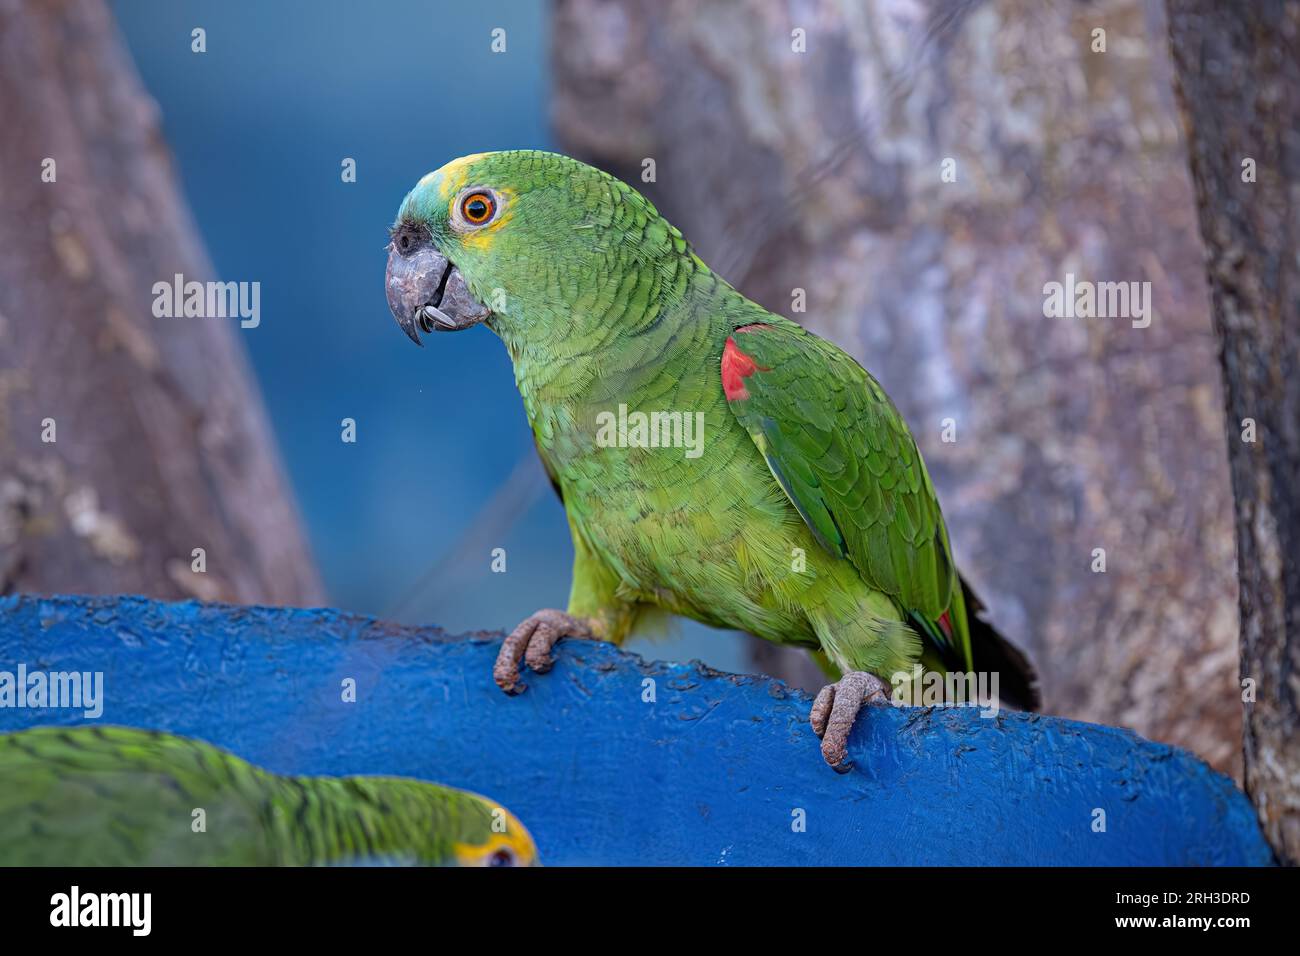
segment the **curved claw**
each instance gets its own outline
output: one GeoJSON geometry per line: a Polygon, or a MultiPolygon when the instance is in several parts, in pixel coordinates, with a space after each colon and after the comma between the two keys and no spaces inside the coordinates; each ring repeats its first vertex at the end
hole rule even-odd
{"type": "Polygon", "coordinates": [[[814,733],[822,739],[821,750],[825,762],[839,773],[846,773],[854,766],[847,758],[847,742],[857,716],[864,703],[884,704],[889,702],[888,686],[879,678],[867,672],[849,672],[834,684],[824,686],[814,700],[809,717],[814,733]]]}
{"type": "Polygon", "coordinates": [[[521,694],[527,687],[520,679],[521,660],[536,673],[546,673],[554,664],[550,651],[562,636],[589,637],[593,634],[585,621],[555,609],[544,609],[536,612],[519,624],[504,640],[493,669],[494,682],[507,694],[521,694]]]}

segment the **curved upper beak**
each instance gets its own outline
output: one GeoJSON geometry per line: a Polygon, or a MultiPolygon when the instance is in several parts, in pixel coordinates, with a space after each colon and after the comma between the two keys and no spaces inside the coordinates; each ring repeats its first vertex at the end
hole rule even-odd
{"type": "Polygon", "coordinates": [[[403,331],[418,345],[423,345],[417,329],[425,331],[454,331],[468,328],[485,320],[491,311],[473,297],[457,267],[431,245],[424,245],[408,255],[403,255],[390,242],[386,276],[386,294],[390,309],[403,331]]]}

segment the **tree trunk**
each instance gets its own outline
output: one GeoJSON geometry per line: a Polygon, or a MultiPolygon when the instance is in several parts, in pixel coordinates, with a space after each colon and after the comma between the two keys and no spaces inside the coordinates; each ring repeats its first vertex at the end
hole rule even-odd
{"type": "Polygon", "coordinates": [[[256,389],[235,336],[240,319],[154,318],[154,283],[212,279],[212,272],[179,192],[160,133],[156,106],[145,94],[103,3],[8,0],[0,5],[0,399],[0,592],[142,593],[155,596],[297,603],[316,602],[321,592],[294,508],[286,490],[256,389]],[[204,573],[198,573],[195,549],[203,549],[204,573]]]}
{"type": "Polygon", "coordinates": [[[1160,0],[1111,0],[1090,4],[1009,0],[969,3],[810,0],[806,3],[559,0],[553,32],[555,126],[565,149],[622,175],[649,194],[714,269],[764,306],[790,316],[846,347],[883,382],[912,427],[937,484],[959,563],[1005,633],[1028,648],[1042,674],[1049,711],[1134,728],[1145,735],[1192,748],[1223,769],[1240,772],[1240,714],[1235,669],[1237,623],[1229,476],[1222,446],[1221,399],[1191,184],[1184,165],[1160,0]],[[1068,276],[1092,282],[1149,282],[1154,311],[1144,328],[1140,318],[1045,318],[1045,287],[1068,276]],[[643,181],[644,160],[653,158],[655,183],[643,181]]]}
{"type": "Polygon", "coordinates": [[[1245,784],[1278,857],[1294,865],[1300,860],[1300,551],[1300,259],[1300,1],[1275,0],[1230,5],[1210,0],[1169,0],[1170,38],[1198,205],[1226,395],[1228,453],[1235,499],[1240,592],[1240,657],[1245,706],[1245,784]]]}

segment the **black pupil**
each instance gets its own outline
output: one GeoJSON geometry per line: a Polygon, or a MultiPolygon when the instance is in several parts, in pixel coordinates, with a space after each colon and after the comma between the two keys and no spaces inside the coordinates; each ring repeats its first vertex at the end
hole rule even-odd
{"type": "Polygon", "coordinates": [[[503,849],[496,852],[490,859],[490,866],[497,867],[506,867],[513,866],[514,861],[512,854],[508,851],[503,849]]]}
{"type": "Polygon", "coordinates": [[[487,217],[488,211],[488,207],[486,202],[480,198],[475,198],[470,201],[467,207],[468,216],[473,220],[480,220],[487,217]]]}
{"type": "Polygon", "coordinates": [[[404,234],[400,237],[399,242],[400,248],[405,252],[409,247],[410,243],[410,239],[408,235],[404,234]]]}

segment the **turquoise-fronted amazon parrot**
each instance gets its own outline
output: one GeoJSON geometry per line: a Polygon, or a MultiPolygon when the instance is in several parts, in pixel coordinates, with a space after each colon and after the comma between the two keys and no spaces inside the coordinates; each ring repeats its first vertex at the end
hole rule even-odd
{"type": "Polygon", "coordinates": [[[521,662],[540,673],[550,668],[553,643],[562,635],[621,641],[650,607],[812,650],[840,676],[817,695],[809,715],[827,763],[844,771],[848,734],[863,702],[888,697],[885,681],[914,669],[998,672],[1003,702],[1035,707],[1036,689],[1029,663],[976,614],[980,607],[955,569],[949,538],[926,466],[902,417],[876,380],[841,349],[743,297],[699,258],[681,234],[638,192],[618,179],[571,158],[535,150],[467,155],[427,175],[404,198],[391,232],[386,280],[388,303],[402,329],[419,345],[421,331],[452,331],[484,323],[504,341],[542,461],[566,508],[575,551],[568,610],[538,610],[505,639],[493,675],[503,691],[519,693],[521,662]],[[632,419],[634,413],[657,417],[659,442],[632,419]]]}
{"type": "Polygon", "coordinates": [[[508,811],[475,794],[412,779],[358,776],[346,778],[281,776],[264,771],[227,752],[197,740],[127,727],[87,725],[72,728],[42,727],[0,736],[0,866],[265,865],[375,865],[500,866],[533,865],[538,858],[530,835],[508,811]]]}

